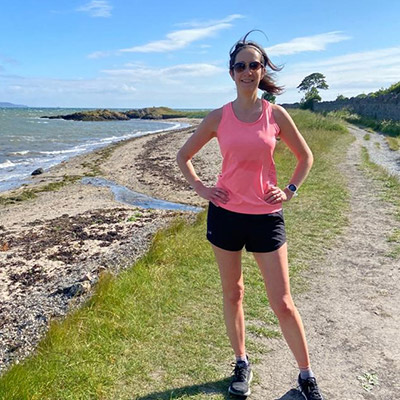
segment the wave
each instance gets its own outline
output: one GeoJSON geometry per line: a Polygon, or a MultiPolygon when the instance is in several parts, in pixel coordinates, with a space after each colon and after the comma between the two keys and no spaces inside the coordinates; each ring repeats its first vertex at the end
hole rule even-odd
{"type": "Polygon", "coordinates": [[[12,167],[16,165],[17,164],[15,164],[9,160],[4,161],[6,162],[0,164],[0,169],[12,167]]]}
{"type": "Polygon", "coordinates": [[[13,167],[13,168],[18,166],[25,165],[29,165],[31,160],[27,159],[29,160],[27,160],[20,162],[13,162],[9,160],[7,160],[3,163],[0,164],[0,169],[10,168],[13,167]]]}
{"type": "MultiPolygon", "coordinates": [[[[32,135],[29,130],[17,135],[8,137],[5,143],[10,142],[9,152],[0,153],[0,192],[19,186],[27,180],[34,169],[41,167],[46,170],[74,156],[86,153],[113,143],[133,138],[190,126],[191,124],[163,121],[159,129],[151,129],[152,125],[145,125],[139,124],[142,129],[150,129],[145,131],[136,128],[136,126],[132,126],[125,131],[119,132],[119,128],[114,132],[107,129],[107,133],[99,131],[99,135],[108,133],[109,137],[82,137],[74,139],[70,137],[62,131],[59,133],[56,127],[52,135],[32,135]],[[27,150],[30,146],[30,142],[35,142],[31,149],[27,150]],[[26,142],[26,144],[21,144],[18,142],[26,142]],[[64,136],[68,139],[65,143],[64,136]],[[17,142],[20,149],[16,148],[17,142]],[[64,145],[64,149],[59,148],[64,145]],[[53,142],[56,142],[53,147],[53,142]]],[[[38,122],[39,117],[33,116],[32,121],[38,122]]],[[[92,135],[97,133],[89,130],[92,135]]],[[[84,132],[81,136],[86,136],[84,132]]]]}
{"type": "Polygon", "coordinates": [[[86,147],[76,146],[78,147],[72,148],[74,149],[64,150],[47,151],[43,151],[39,152],[39,154],[52,155],[58,155],[62,154],[75,153],[78,151],[85,151],[86,149],[86,147]]]}
{"type": "Polygon", "coordinates": [[[21,151],[7,153],[11,156],[15,156],[24,155],[31,153],[31,151],[29,150],[24,150],[26,151],[21,151]]]}

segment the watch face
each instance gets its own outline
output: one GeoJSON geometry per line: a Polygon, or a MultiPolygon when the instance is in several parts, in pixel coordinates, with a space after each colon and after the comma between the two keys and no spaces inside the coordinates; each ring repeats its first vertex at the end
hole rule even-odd
{"type": "Polygon", "coordinates": [[[289,190],[293,192],[296,192],[297,191],[297,187],[293,184],[289,184],[288,187],[289,190]]]}

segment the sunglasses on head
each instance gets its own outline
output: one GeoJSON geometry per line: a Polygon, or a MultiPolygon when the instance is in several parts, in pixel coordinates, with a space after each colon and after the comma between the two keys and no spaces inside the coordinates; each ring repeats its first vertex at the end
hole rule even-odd
{"type": "Polygon", "coordinates": [[[245,71],[247,66],[248,66],[249,70],[252,71],[256,71],[262,67],[264,65],[257,61],[253,61],[249,63],[248,64],[244,62],[238,62],[234,64],[232,68],[235,72],[239,73],[245,71]]]}

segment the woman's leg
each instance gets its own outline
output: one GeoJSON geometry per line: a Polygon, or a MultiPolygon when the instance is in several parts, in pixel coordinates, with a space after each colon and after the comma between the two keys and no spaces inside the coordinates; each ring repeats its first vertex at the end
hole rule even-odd
{"type": "Polygon", "coordinates": [[[228,251],[212,245],[219,268],[221,279],[223,294],[223,303],[224,317],[228,336],[232,347],[236,356],[240,356],[244,357],[246,355],[245,344],[245,329],[243,308],[242,303],[244,292],[244,288],[241,264],[242,251],[228,251]]]}
{"type": "Polygon", "coordinates": [[[267,253],[253,253],[256,261],[260,269],[263,276],[267,293],[271,307],[277,316],[284,336],[300,368],[303,369],[310,367],[310,363],[306,339],[301,318],[293,302],[290,291],[287,252],[287,243],[275,251],[267,253]]]}

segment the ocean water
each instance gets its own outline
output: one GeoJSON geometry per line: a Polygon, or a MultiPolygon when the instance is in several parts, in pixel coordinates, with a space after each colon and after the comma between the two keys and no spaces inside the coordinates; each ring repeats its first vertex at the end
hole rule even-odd
{"type": "Polygon", "coordinates": [[[0,192],[18,187],[25,183],[27,179],[35,169],[40,168],[47,169],[71,157],[91,151],[117,141],[170,129],[188,126],[182,123],[141,120],[92,122],[70,121],[59,119],[44,119],[40,116],[69,114],[83,109],[27,108],[0,108],[0,192]]]}

